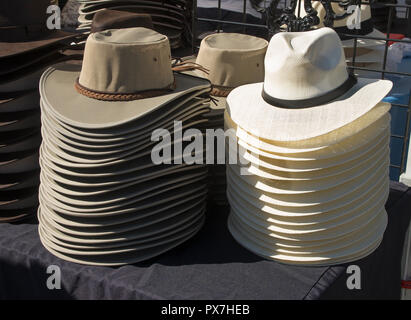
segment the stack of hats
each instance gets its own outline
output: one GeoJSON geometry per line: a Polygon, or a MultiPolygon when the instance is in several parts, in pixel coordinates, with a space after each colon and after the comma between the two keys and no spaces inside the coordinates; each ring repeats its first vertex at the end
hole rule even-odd
{"type": "Polygon", "coordinates": [[[79,22],[78,30],[84,32],[90,31],[93,18],[96,13],[102,10],[109,9],[123,11],[146,14],[151,16],[155,30],[160,33],[166,35],[169,39],[172,50],[183,46],[183,40],[186,30],[189,25],[186,18],[188,9],[186,0],[156,1],[130,0],[77,0],[80,3],[78,20],[79,22]]]}
{"type": "Polygon", "coordinates": [[[224,114],[227,95],[235,88],[242,85],[260,82],[264,80],[264,59],[268,43],[265,39],[252,36],[234,33],[217,33],[208,36],[203,39],[201,43],[197,58],[183,58],[183,62],[180,65],[183,69],[191,66],[195,67],[193,71],[187,73],[204,78],[209,79],[212,85],[210,112],[204,116],[208,119],[207,128],[212,129],[215,134],[214,143],[214,152],[213,165],[209,167],[210,197],[211,202],[218,205],[227,205],[226,190],[226,177],[224,139],[224,114]]]}
{"type": "Polygon", "coordinates": [[[203,126],[207,122],[203,115],[209,111],[209,98],[210,84],[207,80],[172,72],[170,48],[167,37],[147,28],[127,28],[93,33],[87,39],[82,67],[66,63],[51,67],[43,75],[40,82],[43,142],[40,151],[41,181],[40,187],[39,232],[42,243],[52,253],[66,260],[93,265],[120,265],[149,259],[173,248],[194,236],[203,225],[207,190],[206,180],[207,170],[203,160],[205,150],[197,148],[193,157],[190,137],[180,129],[192,129],[192,137],[203,140],[203,131],[193,129],[203,126]]]}
{"type": "Polygon", "coordinates": [[[0,138],[0,222],[12,222],[31,217],[36,211],[38,200],[39,169],[38,160],[38,149],[41,141],[40,128],[40,115],[38,85],[41,74],[48,65],[71,58],[61,53],[74,39],[72,34],[56,30],[49,31],[46,26],[47,17],[46,13],[50,0],[43,0],[34,2],[27,0],[5,0],[0,2],[0,138]]]}
{"type": "MultiPolygon", "coordinates": [[[[359,29],[357,29],[355,18],[357,13],[354,11],[347,15],[347,8],[336,2],[331,4],[334,11],[337,15],[345,18],[334,20],[333,28],[340,36],[346,57],[347,65],[352,66],[376,70],[381,70],[383,62],[385,49],[386,41],[373,39],[371,38],[386,38],[385,34],[374,28],[371,12],[371,8],[369,4],[363,3],[360,8],[360,21],[358,21],[359,29]],[[356,42],[356,48],[354,49],[355,44],[354,35],[360,36],[356,42]],[[355,49],[355,61],[354,58],[354,51],[355,49]],[[349,27],[350,22],[353,25],[349,27]],[[370,39],[361,37],[370,37],[370,39]]],[[[323,5],[318,0],[312,3],[313,7],[318,13],[320,20],[320,24],[316,27],[324,27],[323,23],[325,18],[326,12],[323,5]]],[[[360,76],[376,78],[380,78],[380,73],[356,69],[355,73],[360,76]]],[[[304,8],[300,8],[303,17],[305,14],[304,8]]]]}
{"type": "Polygon", "coordinates": [[[391,89],[392,82],[384,80],[360,79],[348,74],[343,49],[338,35],[330,27],[302,33],[279,33],[271,39],[265,59],[265,82],[243,86],[233,90],[227,98],[226,126],[234,136],[226,151],[239,155],[239,164],[227,165],[228,193],[231,210],[228,224],[232,234],[239,243],[258,255],[284,263],[310,265],[325,265],[349,262],[365,256],[374,251],[382,240],[387,223],[387,215],[384,207],[389,191],[389,164],[390,104],[380,102],[391,89]]]}

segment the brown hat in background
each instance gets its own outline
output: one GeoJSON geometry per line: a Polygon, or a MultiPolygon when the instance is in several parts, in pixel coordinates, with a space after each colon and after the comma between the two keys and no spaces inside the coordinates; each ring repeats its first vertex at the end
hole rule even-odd
{"type": "Polygon", "coordinates": [[[94,15],[91,27],[91,33],[103,31],[109,29],[118,29],[138,27],[143,27],[153,29],[153,25],[151,17],[149,14],[142,14],[130,12],[115,10],[106,9],[98,12],[94,15]]]}
{"type": "Polygon", "coordinates": [[[58,30],[49,30],[47,27],[47,17],[48,19],[47,9],[50,4],[50,0],[0,0],[0,59],[6,58],[51,46],[61,44],[59,43],[69,44],[74,37],[78,36],[78,34],[66,32],[58,30]]]}

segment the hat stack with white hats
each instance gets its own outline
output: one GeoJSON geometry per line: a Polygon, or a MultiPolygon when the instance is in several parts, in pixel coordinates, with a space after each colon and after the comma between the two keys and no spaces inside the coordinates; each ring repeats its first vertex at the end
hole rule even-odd
{"type": "Polygon", "coordinates": [[[166,36],[145,28],[127,28],[93,33],[87,39],[82,67],[65,63],[54,66],[44,73],[40,82],[43,142],[40,151],[41,176],[39,218],[39,232],[42,243],[51,252],[61,258],[79,263],[97,265],[118,265],[146,260],[171,249],[194,236],[203,225],[207,188],[206,184],[207,170],[203,162],[204,150],[190,147],[192,140],[203,139],[203,131],[197,130],[188,136],[182,130],[200,128],[208,121],[202,116],[209,111],[209,100],[210,82],[204,79],[172,72],[169,41],[166,36]]]}
{"type": "MultiPolygon", "coordinates": [[[[381,70],[384,56],[386,41],[380,39],[386,38],[385,34],[374,28],[370,4],[365,1],[360,7],[357,6],[345,7],[336,2],[331,3],[334,12],[339,16],[346,16],[342,19],[336,19],[333,23],[333,28],[340,36],[348,65],[357,67],[377,70],[381,70]],[[357,38],[356,45],[354,39],[355,35],[360,36],[357,38]],[[370,39],[362,37],[370,37],[370,39]],[[355,61],[354,58],[354,51],[355,53],[355,61]]],[[[324,22],[326,11],[320,1],[313,1],[312,6],[317,11],[320,19],[320,23],[317,27],[324,27],[324,22]]],[[[379,73],[375,72],[356,69],[356,74],[365,77],[380,78],[379,73]]],[[[306,15],[303,5],[300,9],[300,16],[306,15]]]]}
{"type": "Polygon", "coordinates": [[[183,59],[182,67],[187,66],[194,65],[195,69],[191,72],[185,72],[193,75],[209,79],[212,85],[210,112],[204,116],[208,119],[207,128],[214,130],[214,154],[213,165],[209,167],[210,195],[210,199],[212,203],[219,205],[227,205],[226,190],[226,176],[224,144],[224,112],[226,108],[226,96],[235,88],[242,85],[260,82],[264,80],[264,59],[268,44],[268,42],[264,39],[248,35],[233,33],[217,33],[208,36],[203,39],[196,59],[183,59]]]}
{"type": "Polygon", "coordinates": [[[149,14],[152,19],[154,28],[156,31],[165,35],[169,38],[170,43],[172,50],[182,46],[187,26],[191,24],[187,19],[190,9],[186,0],[182,0],[160,1],[156,0],[152,1],[138,0],[87,0],[76,0],[80,3],[78,20],[79,24],[77,30],[85,32],[89,32],[91,28],[93,18],[96,13],[106,9],[125,11],[138,13],[149,14]]]}
{"type": "Polygon", "coordinates": [[[0,145],[0,222],[13,222],[35,216],[38,200],[39,169],[38,158],[38,151],[41,140],[40,127],[40,115],[38,85],[41,74],[48,66],[62,60],[73,58],[62,53],[74,40],[74,34],[56,30],[48,30],[46,25],[47,15],[47,8],[50,4],[50,0],[40,0],[35,3],[28,0],[5,0],[0,3],[0,145]]]}
{"type": "Polygon", "coordinates": [[[337,34],[331,28],[322,28],[314,31],[299,33],[278,33],[271,39],[265,59],[265,79],[263,83],[242,86],[233,90],[227,98],[226,129],[230,129],[233,138],[227,145],[227,152],[238,157],[238,162],[227,165],[228,197],[231,208],[228,225],[233,237],[243,246],[258,255],[284,263],[308,265],[326,265],[349,262],[364,257],[374,251],[381,243],[387,223],[387,215],[384,207],[389,191],[389,165],[390,105],[380,102],[392,87],[391,81],[356,78],[348,74],[343,48],[337,34]]]}

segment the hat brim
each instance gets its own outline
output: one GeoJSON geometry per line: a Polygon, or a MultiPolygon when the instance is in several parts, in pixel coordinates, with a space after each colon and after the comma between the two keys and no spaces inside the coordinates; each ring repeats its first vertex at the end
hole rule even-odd
{"type": "Polygon", "coordinates": [[[280,240],[270,236],[269,234],[262,232],[242,222],[234,214],[230,218],[238,221],[237,227],[242,230],[247,234],[254,236],[256,240],[262,241],[265,245],[269,245],[277,251],[286,254],[296,255],[299,256],[311,255],[314,253],[319,254],[323,254],[338,250],[343,248],[348,247],[354,243],[362,241],[369,237],[369,234],[377,232],[382,229],[383,224],[381,224],[379,219],[374,220],[365,233],[363,230],[358,230],[345,236],[327,241],[316,242],[314,241],[294,241],[280,240]]]}
{"type": "MultiPolygon", "coordinates": [[[[386,40],[379,40],[363,38],[357,38],[357,47],[372,47],[384,45],[386,44],[386,40]]],[[[367,37],[382,38],[386,38],[386,35],[380,31],[374,28],[372,32],[366,35],[367,37]]],[[[347,40],[343,40],[342,43],[343,47],[353,47],[354,45],[354,40],[356,39],[351,39],[347,40]]]]}
{"type": "Polygon", "coordinates": [[[282,221],[276,220],[276,217],[270,217],[266,215],[261,215],[258,211],[246,209],[234,201],[231,201],[233,210],[246,219],[251,221],[260,231],[274,232],[275,233],[299,237],[301,236],[301,241],[304,241],[305,236],[308,236],[307,241],[314,241],[318,240],[327,241],[327,239],[314,239],[309,237],[324,236],[326,233],[328,236],[337,237],[342,237],[346,234],[352,231],[356,231],[359,229],[354,230],[358,222],[367,223],[372,222],[372,219],[379,210],[384,207],[383,199],[388,199],[386,193],[382,198],[366,207],[360,207],[346,215],[340,216],[335,219],[328,221],[322,221],[320,217],[316,223],[300,224],[290,221],[288,225],[282,221]]]}
{"type": "Polygon", "coordinates": [[[287,216],[283,215],[274,215],[260,210],[254,205],[250,204],[241,197],[237,196],[235,192],[231,191],[228,193],[228,197],[233,206],[234,207],[241,208],[247,212],[261,218],[279,225],[292,226],[296,226],[296,228],[303,228],[312,226],[327,225],[334,225],[348,217],[353,217],[357,215],[359,211],[363,211],[379,204],[384,205],[388,198],[389,194],[389,187],[378,187],[367,197],[365,197],[353,205],[341,209],[322,212],[315,214],[295,216],[291,215],[287,216]]]}
{"type": "Polygon", "coordinates": [[[139,4],[140,3],[132,3],[124,5],[117,5],[113,2],[112,4],[99,6],[98,5],[85,7],[80,7],[79,12],[80,16],[83,15],[94,14],[100,11],[108,9],[113,10],[117,10],[121,11],[123,9],[127,9],[123,11],[133,12],[133,9],[135,9],[137,13],[145,13],[150,14],[163,13],[167,15],[172,14],[174,18],[179,17],[182,22],[184,21],[184,16],[181,11],[178,11],[178,7],[166,7],[159,5],[159,6],[139,4]],[[132,10],[126,10],[130,8],[132,10]]]}
{"type": "Polygon", "coordinates": [[[70,40],[73,40],[81,35],[74,33],[65,32],[65,31],[56,30],[43,37],[39,38],[35,40],[22,42],[12,42],[14,43],[6,42],[0,42],[0,59],[12,57],[18,55],[27,53],[37,49],[42,49],[49,46],[62,42],[69,43],[70,40]]]}
{"type": "Polygon", "coordinates": [[[53,110],[60,120],[74,126],[85,128],[93,129],[113,127],[124,124],[144,116],[172,102],[183,95],[210,87],[210,82],[203,79],[181,74],[175,73],[176,88],[168,94],[150,98],[130,101],[108,102],[89,98],[77,92],[74,85],[79,77],[81,66],[77,66],[72,64],[60,64],[47,69],[40,80],[40,91],[43,101],[49,106],[53,106],[53,110]]]}
{"type": "Polygon", "coordinates": [[[40,185],[40,189],[48,201],[60,209],[67,210],[73,213],[84,213],[89,214],[92,216],[109,212],[113,213],[119,210],[125,210],[131,207],[135,210],[141,210],[154,207],[165,204],[172,201],[195,194],[198,195],[205,193],[206,189],[204,183],[192,183],[174,190],[169,190],[167,191],[152,197],[151,198],[147,197],[143,199],[139,196],[132,198],[126,198],[121,201],[121,199],[116,203],[96,207],[74,206],[53,196],[53,194],[50,189],[43,184],[40,185]]]}
{"type": "Polygon", "coordinates": [[[49,199],[47,195],[43,193],[43,191],[39,188],[39,198],[42,205],[47,205],[47,207],[68,217],[75,219],[116,219],[119,217],[124,217],[128,215],[137,215],[137,213],[143,217],[153,215],[167,210],[171,210],[176,207],[188,207],[190,202],[191,203],[194,201],[202,201],[203,202],[207,194],[205,191],[197,194],[185,195],[181,197],[160,205],[156,207],[149,207],[145,209],[137,208],[130,206],[123,209],[117,210],[108,210],[103,212],[90,214],[91,213],[87,213],[75,212],[69,209],[64,209],[60,207],[56,204],[45,199],[49,199]]]}
{"type": "Polygon", "coordinates": [[[167,109],[160,109],[151,113],[141,121],[136,121],[130,122],[126,125],[114,128],[97,130],[80,128],[73,126],[57,120],[53,114],[53,110],[41,101],[40,105],[43,111],[42,116],[42,120],[47,123],[55,130],[70,138],[71,142],[80,141],[83,145],[87,144],[92,148],[102,149],[102,145],[119,147],[121,145],[128,144],[145,134],[170,123],[174,121],[169,119],[179,120],[187,118],[189,115],[209,109],[207,99],[192,99],[199,95],[208,93],[209,89],[205,89],[184,96],[175,101],[172,106],[167,106],[167,109]]]}
{"type": "Polygon", "coordinates": [[[318,137],[340,128],[356,120],[376,106],[389,92],[392,87],[392,82],[387,80],[379,80],[359,78],[356,85],[339,98],[323,105],[308,108],[290,109],[277,107],[267,103],[262,97],[264,83],[260,83],[245,85],[234,89],[227,98],[227,111],[230,117],[236,124],[257,137],[272,141],[291,142],[318,137]]]}
{"type": "MultiPolygon", "coordinates": [[[[266,246],[261,246],[261,242],[254,239],[249,235],[245,236],[246,233],[239,232],[235,224],[234,225],[229,217],[228,227],[231,234],[238,243],[254,253],[265,258],[288,264],[325,266],[329,265],[346,263],[352,261],[357,260],[370,254],[380,245],[387,222],[386,217],[381,216],[381,227],[380,232],[372,233],[366,240],[355,246],[334,252],[329,254],[316,255],[316,254],[301,256],[295,256],[277,252],[271,248],[266,246]]],[[[230,215],[231,218],[232,213],[230,215]]]]}
{"type": "Polygon", "coordinates": [[[65,225],[57,221],[59,216],[51,210],[44,207],[41,208],[43,214],[41,218],[42,226],[48,229],[47,236],[52,237],[54,241],[60,242],[69,248],[75,249],[104,250],[114,250],[117,248],[127,247],[133,244],[137,245],[157,239],[165,238],[180,232],[190,227],[203,217],[204,209],[202,205],[188,210],[179,214],[169,215],[163,213],[160,222],[154,218],[141,221],[136,220],[129,224],[121,226],[100,226],[96,228],[87,226],[67,228],[65,225]],[[95,237],[100,239],[91,239],[88,237],[95,237]],[[82,232],[80,228],[84,228],[82,232]]]}
{"type": "MultiPolygon", "coordinates": [[[[356,65],[357,63],[361,63],[365,64],[378,63],[382,64],[384,56],[384,47],[379,48],[374,50],[366,54],[360,55],[356,55],[355,60],[356,65]]],[[[353,59],[352,57],[346,59],[347,63],[351,63],[352,64],[353,59]]]]}
{"type": "MultiPolygon", "coordinates": [[[[362,130],[331,145],[323,144],[323,147],[311,149],[289,149],[267,143],[249,134],[245,131],[229,122],[228,115],[226,114],[225,128],[235,130],[235,136],[234,141],[241,144],[242,147],[247,148],[254,153],[267,158],[287,160],[287,159],[294,160],[298,159],[315,160],[327,159],[358,150],[364,150],[364,148],[368,148],[384,135],[388,134],[391,116],[387,111],[385,114],[381,114],[382,118],[379,115],[374,118],[375,121],[371,124],[364,123],[362,130]]],[[[369,112],[378,111],[376,107],[369,112]]],[[[234,136],[228,131],[229,137],[234,136]]]]}
{"type": "MultiPolygon", "coordinates": [[[[213,95],[209,95],[213,98],[210,103],[210,107],[214,113],[218,116],[225,110],[226,104],[226,97],[220,97],[213,95]]],[[[191,70],[181,71],[182,74],[185,74],[200,78],[207,79],[204,75],[204,73],[194,69],[195,70],[191,70]]],[[[196,63],[196,57],[193,57],[189,56],[191,57],[187,59],[183,59],[184,62],[187,62],[196,63]]]]}
{"type": "Polygon", "coordinates": [[[167,217],[172,217],[187,211],[204,205],[205,197],[199,197],[177,205],[168,205],[163,208],[161,206],[156,210],[149,210],[138,212],[138,214],[132,213],[123,215],[104,217],[106,218],[84,217],[70,217],[48,207],[46,203],[42,202],[42,209],[46,210],[48,215],[56,222],[65,226],[74,227],[91,227],[89,228],[105,226],[105,227],[123,224],[146,221],[148,220],[159,221],[167,217]]]}
{"type": "Polygon", "coordinates": [[[369,197],[383,189],[389,188],[388,170],[368,179],[360,178],[329,190],[320,191],[314,194],[279,194],[274,196],[271,192],[271,187],[261,182],[247,181],[242,178],[245,176],[240,176],[230,173],[227,175],[229,183],[227,190],[227,194],[231,194],[264,212],[272,215],[291,218],[298,217],[303,217],[308,218],[313,215],[324,214],[332,212],[346,211],[353,207],[362,204],[365,196],[369,197]],[[270,194],[267,198],[264,196],[270,194]]]}

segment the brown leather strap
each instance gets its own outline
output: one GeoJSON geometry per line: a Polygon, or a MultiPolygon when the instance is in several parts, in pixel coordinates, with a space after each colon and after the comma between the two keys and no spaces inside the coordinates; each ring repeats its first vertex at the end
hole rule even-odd
{"type": "Polygon", "coordinates": [[[201,65],[194,62],[184,61],[180,62],[178,62],[174,64],[173,63],[172,69],[173,71],[180,72],[186,71],[199,70],[203,72],[208,75],[209,74],[209,70],[201,65]]]}
{"type": "Polygon", "coordinates": [[[221,97],[227,97],[232,90],[234,89],[233,87],[229,87],[214,85],[212,85],[212,89],[210,93],[212,96],[221,97]]]}
{"type": "Polygon", "coordinates": [[[169,93],[176,88],[176,84],[175,79],[172,84],[165,88],[161,89],[146,90],[144,91],[133,93],[128,93],[124,94],[120,93],[110,93],[100,92],[94,91],[84,87],[80,84],[78,78],[75,84],[76,91],[81,94],[90,98],[98,100],[107,101],[128,101],[145,99],[162,95],[169,93]]]}

